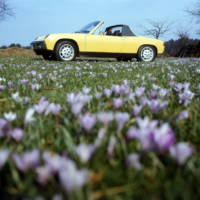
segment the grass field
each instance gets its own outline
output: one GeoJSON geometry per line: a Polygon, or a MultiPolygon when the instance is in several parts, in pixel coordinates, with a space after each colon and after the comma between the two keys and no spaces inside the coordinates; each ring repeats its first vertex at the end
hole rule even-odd
{"type": "Polygon", "coordinates": [[[200,76],[200,59],[159,59],[151,63],[125,62],[86,60],[65,63],[57,62],[48,62],[36,57],[4,57],[0,56],[0,199],[22,199],[83,200],[124,200],[143,199],[153,200],[192,199],[200,199],[200,76]]]}

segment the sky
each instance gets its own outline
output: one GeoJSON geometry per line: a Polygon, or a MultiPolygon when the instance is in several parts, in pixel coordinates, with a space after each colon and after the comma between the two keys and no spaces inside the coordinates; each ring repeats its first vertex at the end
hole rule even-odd
{"type": "Polygon", "coordinates": [[[176,38],[176,34],[177,30],[183,30],[190,31],[190,37],[195,38],[200,37],[196,35],[197,25],[194,20],[191,19],[184,10],[194,5],[195,0],[170,0],[166,1],[160,0],[101,0],[98,1],[94,0],[42,0],[38,1],[34,0],[7,0],[15,12],[15,17],[7,19],[7,20],[0,22],[0,46],[4,45],[8,45],[12,43],[18,43],[24,46],[29,45],[34,39],[36,37],[40,35],[46,35],[52,33],[67,33],[74,32],[90,22],[98,20],[102,20],[105,21],[105,25],[126,24],[130,26],[130,27],[136,35],[144,35],[142,27],[147,26],[147,21],[148,19],[156,21],[165,21],[172,22],[172,27],[169,33],[160,39],[166,41],[172,38],[176,38]]]}

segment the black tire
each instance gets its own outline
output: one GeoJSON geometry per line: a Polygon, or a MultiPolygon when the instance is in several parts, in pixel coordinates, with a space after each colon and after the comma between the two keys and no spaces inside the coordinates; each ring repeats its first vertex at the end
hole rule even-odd
{"type": "Polygon", "coordinates": [[[55,60],[55,57],[53,53],[51,54],[44,54],[42,55],[45,60],[50,60],[48,61],[55,60]]]}
{"type": "Polygon", "coordinates": [[[140,61],[147,62],[151,62],[155,60],[156,56],[156,51],[155,47],[147,45],[140,47],[137,54],[137,60],[140,61]]]}
{"type": "Polygon", "coordinates": [[[75,60],[77,54],[77,50],[76,46],[73,42],[69,41],[61,41],[56,45],[55,50],[55,56],[56,60],[61,61],[71,61],[75,60]]]}

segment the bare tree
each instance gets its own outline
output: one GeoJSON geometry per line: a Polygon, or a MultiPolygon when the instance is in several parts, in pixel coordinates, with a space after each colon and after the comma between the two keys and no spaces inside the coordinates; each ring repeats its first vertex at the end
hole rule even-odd
{"type": "MultiPolygon", "coordinates": [[[[188,12],[189,14],[197,19],[197,23],[200,23],[200,0],[197,0],[196,4],[192,7],[194,8],[188,9],[186,10],[187,14],[188,12]]],[[[198,31],[199,35],[200,33],[200,28],[198,31]]]]}
{"type": "Polygon", "coordinates": [[[7,1],[8,0],[0,0],[0,21],[5,20],[7,17],[15,15],[14,14],[12,8],[10,7],[7,1]]]}
{"type": "Polygon", "coordinates": [[[190,38],[189,30],[180,29],[176,31],[178,32],[176,34],[178,37],[178,39],[187,40],[190,38]]]}
{"type": "Polygon", "coordinates": [[[159,38],[168,32],[169,32],[171,27],[172,23],[170,23],[166,21],[158,21],[148,20],[149,27],[146,28],[145,26],[144,31],[145,35],[153,36],[153,37],[157,39],[159,38]]]}

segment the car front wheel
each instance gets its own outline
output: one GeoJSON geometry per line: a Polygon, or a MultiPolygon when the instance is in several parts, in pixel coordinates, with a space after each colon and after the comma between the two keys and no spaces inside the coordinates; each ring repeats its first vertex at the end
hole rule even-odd
{"type": "Polygon", "coordinates": [[[137,56],[138,61],[150,62],[154,60],[156,56],[156,51],[154,47],[150,46],[142,46],[139,50],[137,56]]]}
{"type": "Polygon", "coordinates": [[[60,42],[56,45],[55,52],[56,59],[60,61],[71,61],[75,59],[76,55],[76,48],[73,42],[69,41],[62,41],[60,42]]]}

